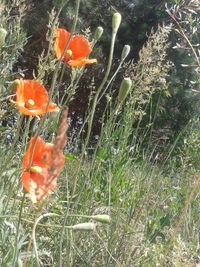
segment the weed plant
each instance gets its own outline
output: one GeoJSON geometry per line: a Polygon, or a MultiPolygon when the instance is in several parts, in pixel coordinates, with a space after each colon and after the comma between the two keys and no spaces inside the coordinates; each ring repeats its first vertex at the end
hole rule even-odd
{"type": "MultiPolygon", "coordinates": [[[[198,149],[199,131],[198,125],[190,122],[185,139],[185,145],[177,149],[179,157],[171,156],[170,151],[175,150],[178,138],[173,146],[168,146],[161,158],[155,152],[159,143],[152,138],[155,120],[154,115],[158,112],[160,106],[151,113],[152,99],[156,92],[161,96],[170,97],[167,78],[173,65],[167,58],[167,52],[170,45],[168,39],[172,28],[163,25],[152,31],[147,42],[141,50],[138,63],[126,60],[131,47],[127,44],[123,49],[119,63],[114,70],[112,66],[116,38],[121,19],[120,13],[114,13],[112,20],[112,33],[109,56],[100,84],[96,84],[94,79],[91,84],[92,91],[89,98],[88,109],[80,128],[73,133],[68,119],[67,144],[64,148],[65,164],[59,176],[57,186],[53,193],[35,204],[31,202],[22,186],[22,161],[31,137],[40,136],[51,144],[57,136],[62,112],[71,102],[79,89],[82,75],[90,74],[86,66],[72,67],[56,59],[54,50],[55,30],[58,26],[60,13],[67,6],[67,1],[60,1],[49,15],[48,31],[46,37],[49,44],[48,49],[43,51],[38,60],[38,68],[33,74],[33,79],[48,87],[50,100],[58,104],[60,111],[56,113],[46,113],[42,116],[24,116],[10,101],[16,90],[16,78],[23,77],[23,66],[17,71],[15,66],[28,40],[23,28],[23,20],[26,10],[23,0],[9,1],[0,0],[0,30],[5,30],[5,38],[0,35],[0,94],[1,121],[0,128],[0,163],[1,177],[0,200],[0,266],[34,266],[139,266],[197,266],[200,261],[199,254],[199,184],[200,180],[198,163],[199,155],[198,149]],[[102,97],[106,97],[106,104],[101,117],[101,129],[95,139],[92,137],[95,114],[102,97]],[[114,88],[114,80],[118,78],[119,72],[125,73],[120,88],[114,88]]],[[[85,37],[91,41],[93,51],[104,31],[100,26],[95,33],[85,30],[85,37]]],[[[74,5],[74,21],[71,27],[70,39],[76,32],[76,28],[81,0],[75,0],[74,5]]]]}

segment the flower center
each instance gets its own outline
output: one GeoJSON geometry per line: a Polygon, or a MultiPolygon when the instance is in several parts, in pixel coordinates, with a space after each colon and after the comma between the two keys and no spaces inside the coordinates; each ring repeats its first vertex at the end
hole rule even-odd
{"type": "Polygon", "coordinates": [[[73,54],[72,50],[68,49],[66,52],[67,57],[71,58],[73,54]]]}
{"type": "Polygon", "coordinates": [[[30,168],[30,172],[35,173],[41,173],[42,172],[42,168],[39,166],[31,166],[30,168]]]}
{"type": "Polygon", "coordinates": [[[32,107],[35,105],[35,101],[32,99],[28,99],[27,104],[26,102],[26,106],[31,108],[32,107]]]}

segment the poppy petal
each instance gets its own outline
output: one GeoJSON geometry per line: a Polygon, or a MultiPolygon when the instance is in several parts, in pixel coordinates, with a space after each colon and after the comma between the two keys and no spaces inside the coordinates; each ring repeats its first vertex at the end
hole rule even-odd
{"type": "Polygon", "coordinates": [[[45,143],[41,137],[37,137],[36,136],[32,137],[29,143],[29,146],[23,158],[22,164],[23,170],[25,170],[30,167],[30,164],[32,164],[39,165],[37,161],[36,161],[39,156],[40,155],[41,155],[43,148],[45,145],[45,143]],[[30,158],[33,161],[31,162],[30,162],[30,158]]]}
{"type": "Polygon", "coordinates": [[[97,60],[95,59],[90,59],[82,58],[84,59],[72,60],[68,61],[68,65],[76,67],[76,66],[80,66],[88,64],[97,63],[97,60]]]}
{"type": "Polygon", "coordinates": [[[54,112],[59,111],[59,110],[58,106],[54,103],[50,103],[48,106],[48,107],[43,105],[41,108],[35,109],[26,108],[24,102],[16,102],[17,105],[21,113],[25,114],[23,115],[33,116],[42,115],[46,113],[47,112],[54,112]]]}
{"type": "Polygon", "coordinates": [[[38,82],[34,80],[20,80],[17,85],[16,90],[16,102],[22,102],[22,101],[26,103],[26,100],[31,99],[33,99],[35,103],[34,105],[36,106],[40,106],[44,103],[48,102],[48,94],[45,88],[38,82]]]}
{"type": "Polygon", "coordinates": [[[47,112],[52,112],[57,111],[59,110],[56,104],[54,103],[48,103],[49,101],[48,93],[44,87],[38,82],[34,80],[19,80],[19,81],[16,88],[16,101],[11,100],[11,102],[15,103],[20,111],[21,112],[25,115],[32,116],[42,115],[46,113],[47,112]]]}
{"type": "Polygon", "coordinates": [[[21,177],[22,182],[23,186],[26,190],[27,191],[29,192],[30,188],[30,172],[23,172],[22,176],[21,177]]]}
{"type": "MultiPolygon", "coordinates": [[[[54,45],[54,47],[56,55],[57,58],[60,59],[66,44],[68,39],[69,39],[70,35],[71,34],[67,31],[61,28],[57,28],[56,31],[56,39],[54,45]]],[[[63,57],[65,60],[64,56],[63,54],[63,57]]]]}
{"type": "Polygon", "coordinates": [[[29,196],[34,203],[43,198],[52,192],[56,186],[58,173],[59,173],[64,164],[64,156],[60,148],[56,148],[56,144],[49,143],[45,143],[41,137],[34,136],[31,139],[27,150],[23,158],[22,164],[23,170],[21,178],[23,186],[24,186],[25,190],[29,192],[29,196]]]}
{"type": "Polygon", "coordinates": [[[68,48],[69,49],[72,51],[72,55],[71,59],[74,60],[81,58],[84,58],[88,56],[92,49],[90,44],[83,36],[79,35],[74,35],[71,39],[68,48]]]}
{"type": "Polygon", "coordinates": [[[43,113],[43,114],[47,112],[58,112],[59,111],[59,107],[54,103],[52,103],[52,102],[47,105],[49,106],[46,105],[42,107],[43,113]]]}
{"type": "Polygon", "coordinates": [[[67,64],[71,66],[80,66],[93,63],[95,63],[98,61],[95,59],[86,59],[86,58],[90,53],[92,50],[91,46],[87,39],[86,39],[82,36],[77,34],[77,35],[72,36],[72,37],[69,42],[69,45],[65,48],[67,42],[70,36],[70,33],[63,29],[60,28],[56,29],[56,38],[54,46],[55,51],[56,55],[59,60],[62,60],[67,64]],[[63,49],[66,49],[65,53],[63,54],[63,49]]]}

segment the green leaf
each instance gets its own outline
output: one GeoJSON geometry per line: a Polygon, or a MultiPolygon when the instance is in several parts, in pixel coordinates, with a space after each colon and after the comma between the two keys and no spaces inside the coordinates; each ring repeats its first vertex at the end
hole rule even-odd
{"type": "Polygon", "coordinates": [[[66,160],[72,161],[76,160],[77,162],[78,158],[77,157],[70,153],[65,153],[64,155],[66,160]]]}

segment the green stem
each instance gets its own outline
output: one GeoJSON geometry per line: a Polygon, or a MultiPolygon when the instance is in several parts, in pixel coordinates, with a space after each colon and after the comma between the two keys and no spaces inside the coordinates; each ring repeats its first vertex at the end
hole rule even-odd
{"type": "Polygon", "coordinates": [[[108,78],[111,68],[113,56],[115,40],[116,38],[116,32],[113,32],[112,35],[110,50],[109,58],[108,63],[107,69],[104,77],[102,81],[102,82],[97,90],[96,94],[94,98],[93,104],[92,106],[91,115],[89,119],[88,125],[88,129],[86,138],[84,146],[83,152],[85,152],[85,150],[88,144],[91,132],[93,121],[95,111],[98,99],[99,96],[108,78]]]}
{"type": "Polygon", "coordinates": [[[118,67],[113,75],[109,81],[103,92],[101,94],[98,100],[97,105],[101,99],[104,95],[111,83],[114,79],[121,68],[122,65],[124,61],[123,59],[121,62],[120,60],[120,63],[118,67]]]}
{"type": "Polygon", "coordinates": [[[15,147],[19,139],[21,128],[23,120],[23,115],[20,114],[19,116],[17,130],[14,141],[13,142],[12,146],[10,150],[10,152],[8,156],[9,157],[6,157],[2,164],[1,171],[3,171],[4,167],[7,166],[7,165],[11,160],[15,152],[15,147]]]}
{"type": "MultiPolygon", "coordinates": [[[[89,140],[91,133],[94,116],[95,111],[98,101],[99,96],[107,80],[111,69],[113,57],[115,41],[116,37],[116,32],[113,32],[112,35],[110,50],[107,68],[105,75],[98,89],[94,98],[90,115],[88,123],[88,129],[86,138],[82,151],[80,162],[77,173],[78,174],[80,170],[82,161],[85,154],[86,149],[89,142],[89,140]]],[[[74,181],[72,191],[72,196],[73,196],[76,190],[78,175],[76,175],[74,181]]]]}
{"type": "Polygon", "coordinates": [[[17,228],[16,233],[15,244],[14,249],[14,253],[12,265],[14,267],[16,266],[16,262],[18,254],[18,246],[19,230],[22,217],[23,204],[24,204],[25,197],[25,193],[24,192],[22,199],[20,207],[19,215],[18,220],[17,228]]]}
{"type": "MultiPolygon", "coordinates": [[[[44,125],[45,121],[47,117],[47,112],[48,106],[53,95],[55,87],[56,87],[56,83],[59,70],[62,63],[62,62],[60,59],[56,65],[56,67],[54,73],[50,90],[49,95],[49,100],[47,104],[46,111],[46,112],[40,121],[38,128],[35,135],[38,137],[44,125]]],[[[72,28],[70,35],[66,43],[63,51],[61,55],[61,59],[62,58],[73,34],[73,33],[75,30],[77,22],[79,9],[80,5],[80,0],[76,0],[76,10],[75,17],[72,28]]],[[[32,155],[30,158],[29,166],[30,164],[31,166],[32,159],[34,152],[37,140],[37,138],[35,138],[35,143],[34,141],[32,155]]]]}
{"type": "MultiPolygon", "coordinates": [[[[61,57],[62,58],[68,46],[72,36],[76,28],[78,17],[79,10],[80,4],[80,0],[76,0],[75,19],[74,17],[74,19],[72,27],[69,38],[68,39],[62,52],[61,57]]],[[[59,70],[62,63],[62,62],[60,59],[56,65],[56,67],[54,73],[52,82],[50,90],[50,99],[52,98],[54,90],[56,86],[56,83],[59,70]]]]}
{"type": "MultiPolygon", "coordinates": [[[[54,20],[54,22],[52,28],[53,30],[51,32],[50,40],[52,40],[54,35],[54,30],[55,24],[61,12],[64,7],[68,2],[68,0],[67,1],[63,1],[63,3],[62,3],[60,8],[59,9],[57,14],[54,20]]],[[[46,65],[49,57],[49,55],[52,47],[52,43],[50,41],[48,48],[48,50],[46,56],[46,65]]]]}
{"type": "Polygon", "coordinates": [[[37,263],[37,266],[40,267],[40,263],[37,247],[36,238],[35,236],[36,232],[36,228],[40,220],[41,220],[46,217],[55,216],[59,216],[59,215],[52,213],[49,213],[42,215],[37,218],[39,219],[36,219],[34,225],[33,224],[32,235],[32,239],[34,250],[37,263]]]}

